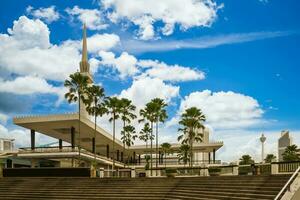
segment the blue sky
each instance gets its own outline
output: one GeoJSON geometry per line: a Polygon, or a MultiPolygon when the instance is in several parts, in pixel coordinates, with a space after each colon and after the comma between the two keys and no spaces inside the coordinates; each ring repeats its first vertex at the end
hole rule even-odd
{"type": "MultiPolygon", "coordinates": [[[[137,4],[135,0],[71,1],[22,1],[12,0],[1,2],[0,10],[0,82],[0,136],[20,138],[15,134],[26,135],[26,131],[12,124],[12,117],[18,115],[75,112],[76,107],[65,102],[62,97],[63,93],[62,84],[65,77],[78,69],[82,21],[88,24],[88,42],[89,56],[96,83],[104,87],[107,95],[116,95],[129,98],[140,107],[151,98],[158,97],[164,98],[168,103],[169,118],[165,125],[161,125],[161,133],[162,141],[175,141],[178,117],[185,107],[196,106],[202,109],[207,116],[207,126],[212,129],[212,139],[223,140],[225,144],[217,158],[228,161],[237,159],[241,154],[248,153],[259,159],[259,146],[258,137],[263,131],[267,136],[267,152],[276,153],[276,142],[281,130],[289,129],[296,141],[300,141],[299,130],[300,107],[299,102],[299,56],[300,34],[299,13],[300,5],[299,1],[261,0],[237,1],[223,0],[185,1],[185,6],[178,6],[180,1],[141,1],[137,4]],[[235,149],[238,144],[239,150],[235,149]]],[[[110,125],[104,118],[100,123],[109,131],[110,125]]],[[[52,140],[41,136],[40,142],[48,142],[52,140]]],[[[26,145],[28,141],[18,141],[18,145],[26,145]]]]}

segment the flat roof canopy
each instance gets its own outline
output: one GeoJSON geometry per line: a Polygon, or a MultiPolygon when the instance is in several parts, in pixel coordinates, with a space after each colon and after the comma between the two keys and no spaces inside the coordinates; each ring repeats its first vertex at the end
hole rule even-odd
{"type": "MultiPolygon", "coordinates": [[[[17,117],[12,120],[16,125],[39,132],[46,135],[57,139],[61,139],[66,142],[71,143],[71,127],[75,127],[75,146],[78,146],[79,140],[79,132],[78,134],[79,126],[79,118],[78,113],[74,113],[70,114],[55,115],[35,116],[17,117]]],[[[81,116],[80,125],[80,129],[81,147],[87,150],[92,151],[92,139],[94,136],[94,123],[90,120],[83,116],[81,116]]],[[[96,128],[96,149],[99,154],[106,155],[106,147],[108,144],[111,152],[112,149],[113,139],[112,135],[107,132],[103,129],[98,126],[96,128]]],[[[123,144],[120,140],[116,139],[115,142],[115,150],[123,150],[123,144]]]]}
{"type": "MultiPolygon", "coordinates": [[[[71,143],[71,127],[75,127],[75,146],[78,146],[79,140],[78,127],[79,129],[79,118],[78,113],[74,113],[70,114],[52,115],[17,117],[12,120],[16,125],[39,132],[46,135],[57,139],[61,139],[66,142],[71,143]]],[[[94,136],[94,128],[95,124],[89,119],[81,115],[80,125],[81,133],[80,132],[81,144],[82,148],[92,152],[92,139],[94,136]]],[[[106,147],[108,144],[111,152],[112,149],[113,139],[112,135],[107,132],[103,129],[97,125],[96,132],[96,151],[102,155],[106,155],[106,147]]],[[[212,152],[214,149],[217,150],[223,146],[223,142],[216,142],[212,143],[196,143],[193,147],[194,151],[207,152],[212,152]]],[[[150,145],[148,145],[148,149],[146,149],[146,145],[134,145],[129,148],[129,150],[126,146],[126,151],[129,153],[144,154],[150,151],[150,145]]],[[[115,138],[115,152],[118,150],[123,151],[123,143],[119,140],[115,138]]],[[[179,150],[180,144],[172,144],[172,148],[175,152],[179,150]]],[[[153,153],[155,150],[155,144],[153,144],[153,153]]]]}

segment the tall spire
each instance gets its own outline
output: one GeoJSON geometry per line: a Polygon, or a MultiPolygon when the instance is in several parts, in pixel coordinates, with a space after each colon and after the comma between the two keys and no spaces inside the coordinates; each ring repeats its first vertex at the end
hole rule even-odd
{"type": "Polygon", "coordinates": [[[82,48],[82,62],[87,62],[88,57],[87,54],[87,48],[86,33],[86,25],[84,22],[83,29],[83,33],[82,48]]]}
{"type": "Polygon", "coordinates": [[[86,26],[84,23],[83,27],[83,31],[82,46],[82,60],[80,62],[80,73],[88,77],[89,78],[89,82],[91,83],[93,82],[92,77],[90,73],[90,66],[88,62],[88,58],[87,45],[86,26]]]}

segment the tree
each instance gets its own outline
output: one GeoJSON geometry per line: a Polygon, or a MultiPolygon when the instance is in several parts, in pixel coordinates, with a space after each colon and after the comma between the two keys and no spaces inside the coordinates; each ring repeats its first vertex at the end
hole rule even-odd
{"type": "Polygon", "coordinates": [[[83,101],[88,83],[88,78],[85,76],[84,76],[78,72],[75,73],[70,75],[69,77],[70,79],[65,80],[64,85],[64,86],[68,88],[69,90],[65,95],[65,97],[69,103],[76,102],[78,102],[78,113],[79,117],[78,126],[78,133],[79,141],[78,145],[79,155],[79,162],[80,162],[81,142],[81,134],[80,136],[81,131],[80,128],[81,128],[80,124],[81,120],[81,114],[80,110],[81,106],[81,101],[83,101]]]}
{"type": "Polygon", "coordinates": [[[187,144],[183,144],[179,147],[178,158],[179,162],[183,161],[184,165],[186,165],[189,161],[190,163],[190,146],[187,144]]]}
{"type": "Polygon", "coordinates": [[[178,137],[178,141],[182,141],[182,144],[188,144],[190,148],[190,167],[194,166],[193,165],[193,143],[202,141],[203,134],[199,132],[199,129],[204,129],[204,127],[203,123],[206,119],[204,115],[201,110],[195,107],[191,107],[191,108],[186,109],[184,113],[181,115],[181,119],[178,123],[182,126],[178,130],[178,131],[184,133],[178,137]]]}
{"type": "Polygon", "coordinates": [[[130,146],[134,144],[134,142],[133,142],[137,137],[135,129],[132,125],[128,125],[122,128],[124,129],[121,132],[121,141],[122,141],[124,145],[123,148],[124,146],[124,152],[125,150],[125,145],[129,148],[130,146]]]}
{"type": "MultiPolygon", "coordinates": [[[[97,116],[101,116],[100,117],[107,112],[107,110],[105,106],[105,98],[104,89],[101,87],[99,86],[93,85],[89,87],[87,87],[86,92],[85,98],[84,102],[86,106],[86,109],[89,114],[90,115],[94,116],[94,139],[96,143],[97,121],[97,116]]],[[[93,144],[94,158],[96,162],[96,146],[97,145],[93,144]]]]}
{"type": "Polygon", "coordinates": [[[300,158],[298,154],[299,150],[297,146],[295,145],[289,145],[291,146],[287,146],[283,154],[282,153],[283,159],[283,161],[299,161],[300,159],[300,158]]]}
{"type": "Polygon", "coordinates": [[[120,114],[119,116],[121,104],[120,99],[119,99],[116,97],[108,97],[105,101],[105,106],[107,109],[107,114],[111,116],[109,120],[111,122],[113,122],[113,145],[112,149],[113,155],[113,160],[112,171],[114,171],[115,159],[115,123],[118,118],[119,120],[120,114]]]}
{"type": "Polygon", "coordinates": [[[267,154],[266,158],[264,159],[265,161],[265,163],[269,163],[273,162],[276,158],[276,156],[272,154],[267,154]]]}
{"type": "Polygon", "coordinates": [[[145,142],[146,144],[146,152],[148,149],[148,142],[151,138],[151,131],[152,131],[150,127],[149,123],[145,123],[143,128],[140,132],[139,140],[140,138],[140,140],[145,142]]]}
{"type": "Polygon", "coordinates": [[[240,159],[239,165],[240,164],[241,165],[245,165],[254,164],[254,160],[252,159],[250,155],[243,155],[240,159]]]}
{"type": "Polygon", "coordinates": [[[166,168],[167,154],[171,153],[172,152],[171,149],[171,144],[169,143],[163,143],[161,146],[163,152],[165,157],[165,162],[164,160],[165,164],[165,168],[166,168]]]}
{"type": "Polygon", "coordinates": [[[153,123],[155,122],[155,118],[154,113],[155,105],[153,103],[149,102],[150,103],[147,103],[144,109],[141,109],[139,113],[142,118],[142,119],[139,120],[139,122],[143,122],[148,121],[150,122],[150,127],[151,131],[150,138],[150,169],[151,177],[153,174],[152,170],[153,162],[152,157],[153,151],[152,153],[153,145],[153,141],[154,137],[153,132],[153,123]]]}
{"type": "MultiPolygon", "coordinates": [[[[158,168],[158,126],[161,121],[163,123],[168,117],[166,109],[167,105],[164,101],[165,100],[158,98],[156,98],[151,100],[150,104],[153,104],[153,106],[150,106],[154,108],[152,111],[153,112],[154,120],[156,124],[156,168],[158,168]]],[[[157,169],[156,171],[156,176],[157,174],[157,169]]]]}

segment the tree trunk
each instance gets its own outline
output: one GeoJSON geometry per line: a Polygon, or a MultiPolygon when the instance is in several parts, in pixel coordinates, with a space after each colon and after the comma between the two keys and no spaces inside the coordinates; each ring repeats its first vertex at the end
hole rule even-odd
{"type": "Polygon", "coordinates": [[[156,121],[156,177],[157,175],[158,161],[158,121],[156,121]]]}
{"type": "Polygon", "coordinates": [[[114,177],[114,170],[115,160],[114,155],[115,141],[115,112],[113,115],[113,146],[112,151],[113,157],[112,155],[113,160],[112,171],[114,177]]]}
{"type": "Polygon", "coordinates": [[[150,165],[150,169],[151,177],[153,175],[152,168],[152,161],[153,163],[152,156],[153,143],[152,139],[153,141],[153,122],[151,122],[151,137],[150,138],[151,144],[149,145],[151,145],[150,149],[151,147],[150,154],[150,163],[151,161],[150,165]]]}

